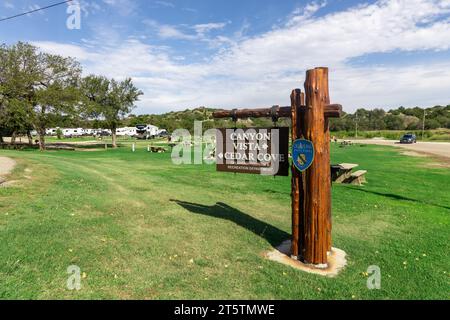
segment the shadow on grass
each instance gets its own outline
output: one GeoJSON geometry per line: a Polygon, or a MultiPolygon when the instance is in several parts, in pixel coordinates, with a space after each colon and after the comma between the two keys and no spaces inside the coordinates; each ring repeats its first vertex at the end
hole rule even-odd
{"type": "Polygon", "coordinates": [[[408,201],[424,204],[438,207],[450,210],[450,207],[436,204],[424,201],[406,197],[399,195],[389,193],[385,193],[367,190],[362,189],[358,188],[353,188],[353,187],[349,189],[351,189],[357,191],[374,194],[377,195],[393,199],[395,200],[408,201]]]}
{"type": "Polygon", "coordinates": [[[235,208],[231,207],[224,203],[219,202],[212,206],[208,206],[199,204],[176,200],[171,199],[171,200],[190,212],[230,221],[235,223],[240,226],[267,240],[274,248],[285,240],[290,238],[290,234],[271,225],[255,218],[235,208]]]}

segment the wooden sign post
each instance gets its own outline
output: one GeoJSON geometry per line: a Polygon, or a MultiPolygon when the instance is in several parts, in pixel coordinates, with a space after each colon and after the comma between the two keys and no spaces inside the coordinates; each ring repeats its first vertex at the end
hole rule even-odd
{"type": "Polygon", "coordinates": [[[291,137],[293,145],[297,139],[304,139],[312,142],[314,153],[314,159],[310,167],[301,173],[292,163],[291,171],[292,175],[291,182],[292,233],[291,252],[291,257],[300,260],[304,263],[313,265],[317,268],[324,268],[328,266],[327,256],[332,247],[331,234],[332,225],[331,220],[331,189],[329,117],[340,117],[342,110],[341,105],[331,105],[329,96],[328,79],[328,68],[316,68],[307,71],[305,83],[305,94],[299,89],[292,90],[290,107],[275,107],[263,109],[249,109],[226,111],[218,111],[214,113],[214,118],[223,118],[230,117],[234,119],[253,117],[272,117],[272,119],[282,117],[290,117],[292,122],[291,137]]]}

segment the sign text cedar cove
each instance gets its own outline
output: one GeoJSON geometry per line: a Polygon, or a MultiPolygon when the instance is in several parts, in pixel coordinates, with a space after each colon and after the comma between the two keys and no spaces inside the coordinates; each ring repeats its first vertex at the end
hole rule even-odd
{"type": "Polygon", "coordinates": [[[285,127],[279,128],[261,128],[239,129],[218,129],[216,138],[217,148],[216,153],[217,171],[257,174],[279,176],[289,176],[288,146],[289,142],[289,128],[285,127]]]}

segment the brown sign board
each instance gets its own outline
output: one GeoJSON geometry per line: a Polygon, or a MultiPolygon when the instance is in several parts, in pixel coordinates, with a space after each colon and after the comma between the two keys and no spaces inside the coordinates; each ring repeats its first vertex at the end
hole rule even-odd
{"type": "Polygon", "coordinates": [[[275,176],[289,176],[289,160],[288,156],[289,142],[289,127],[281,127],[279,128],[259,128],[237,129],[217,129],[216,138],[216,161],[217,171],[266,175],[275,176]]]}

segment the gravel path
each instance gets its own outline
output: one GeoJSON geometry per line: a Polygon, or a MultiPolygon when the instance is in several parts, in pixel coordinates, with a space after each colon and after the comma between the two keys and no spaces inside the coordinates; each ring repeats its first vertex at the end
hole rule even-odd
{"type": "Polygon", "coordinates": [[[378,145],[382,145],[393,146],[416,152],[439,156],[440,157],[444,157],[450,159],[450,143],[446,142],[418,142],[415,144],[401,144],[397,141],[392,140],[376,139],[363,139],[359,140],[350,140],[356,143],[373,144],[378,145]]]}
{"type": "Polygon", "coordinates": [[[0,157],[0,176],[3,176],[8,174],[12,171],[16,164],[17,163],[13,160],[9,158],[5,157],[0,157]]]}

